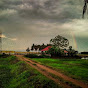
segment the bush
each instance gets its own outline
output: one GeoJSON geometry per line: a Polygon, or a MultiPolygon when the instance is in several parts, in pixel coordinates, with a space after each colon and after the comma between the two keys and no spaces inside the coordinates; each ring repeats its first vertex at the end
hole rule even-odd
{"type": "Polygon", "coordinates": [[[50,56],[46,55],[42,54],[44,55],[39,55],[39,56],[35,54],[29,54],[24,56],[27,56],[25,57],[32,58],[50,58],[50,56]]]}
{"type": "Polygon", "coordinates": [[[33,58],[38,58],[38,55],[34,54],[27,54],[29,55],[25,55],[26,57],[33,58]]]}
{"type": "Polygon", "coordinates": [[[0,54],[0,58],[6,58],[10,56],[10,55],[3,53],[4,54],[0,54]]]}
{"type": "Polygon", "coordinates": [[[38,57],[43,58],[50,58],[50,56],[46,55],[41,55],[38,57]]]}

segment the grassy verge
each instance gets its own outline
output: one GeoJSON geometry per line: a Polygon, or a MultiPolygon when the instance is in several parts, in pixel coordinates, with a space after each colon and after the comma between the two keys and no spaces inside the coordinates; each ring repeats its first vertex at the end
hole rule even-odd
{"type": "Polygon", "coordinates": [[[24,62],[17,60],[18,59],[14,56],[10,56],[6,58],[1,58],[0,56],[0,88],[62,88],[60,87],[51,80],[47,78],[41,74],[36,70],[31,67],[30,67],[24,62]]]}
{"type": "Polygon", "coordinates": [[[88,83],[88,74],[87,76],[88,72],[88,60],[76,59],[57,59],[43,58],[33,58],[32,60],[36,61],[40,63],[54,68],[58,70],[60,69],[61,73],[62,71],[63,73],[68,75],[75,79],[78,79],[83,81],[87,83],[88,83]]]}

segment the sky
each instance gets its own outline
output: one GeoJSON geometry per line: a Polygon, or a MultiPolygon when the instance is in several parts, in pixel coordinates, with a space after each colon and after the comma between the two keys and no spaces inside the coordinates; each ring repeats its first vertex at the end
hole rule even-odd
{"type": "Polygon", "coordinates": [[[45,43],[45,44],[49,43],[50,39],[56,37],[54,36],[60,35],[68,39],[69,41],[69,45],[72,46],[73,46],[73,48],[81,52],[82,51],[88,51],[88,15],[86,12],[84,20],[83,18],[82,20],[82,11],[84,3],[84,0],[0,0],[0,31],[2,31],[2,49],[5,50],[12,50],[21,51],[25,51],[28,46],[30,48],[33,43],[36,44],[41,44],[45,43]]]}

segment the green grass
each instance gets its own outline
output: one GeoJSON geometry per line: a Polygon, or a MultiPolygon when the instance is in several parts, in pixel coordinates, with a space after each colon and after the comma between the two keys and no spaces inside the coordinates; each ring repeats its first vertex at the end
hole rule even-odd
{"type": "Polygon", "coordinates": [[[55,83],[51,80],[47,78],[41,74],[36,70],[31,67],[24,62],[22,61],[16,60],[18,59],[14,56],[10,56],[6,58],[1,58],[0,56],[0,88],[62,88],[60,87],[55,83]]]}
{"type": "Polygon", "coordinates": [[[32,60],[39,62],[42,64],[52,67],[59,70],[60,68],[61,72],[63,72],[65,74],[70,76],[76,79],[82,80],[83,81],[87,83],[88,83],[88,60],[76,59],[58,59],[44,58],[33,58],[32,60]]]}

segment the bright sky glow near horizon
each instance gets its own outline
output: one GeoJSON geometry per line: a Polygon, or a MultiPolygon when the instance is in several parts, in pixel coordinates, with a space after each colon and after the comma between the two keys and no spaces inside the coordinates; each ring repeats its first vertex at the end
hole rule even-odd
{"type": "Polygon", "coordinates": [[[60,35],[67,38],[69,41],[71,46],[73,46],[73,48],[78,50],[79,51],[88,51],[88,16],[87,12],[85,15],[85,19],[82,19],[82,11],[84,3],[84,0],[0,0],[0,29],[2,32],[3,33],[2,38],[2,46],[3,50],[12,50],[21,51],[25,51],[28,46],[30,48],[33,43],[36,44],[41,44],[45,43],[45,44],[49,43],[50,39],[56,37],[54,36],[60,35]]]}

